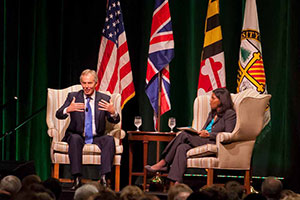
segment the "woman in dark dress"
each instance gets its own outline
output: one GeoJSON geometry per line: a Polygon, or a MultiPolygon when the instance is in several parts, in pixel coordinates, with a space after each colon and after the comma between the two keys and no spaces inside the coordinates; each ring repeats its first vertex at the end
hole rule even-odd
{"type": "Polygon", "coordinates": [[[168,178],[177,183],[182,182],[183,176],[186,169],[187,163],[187,151],[195,147],[200,146],[206,144],[216,144],[216,137],[219,132],[232,132],[235,126],[236,122],[236,114],[233,108],[233,103],[229,91],[225,88],[219,88],[214,90],[213,90],[210,101],[211,112],[209,114],[206,122],[201,131],[198,132],[199,135],[183,131],[172,140],[167,146],[162,153],[160,161],[154,165],[146,165],[145,167],[148,171],[153,172],[161,171],[166,165],[169,169],[168,178]]]}

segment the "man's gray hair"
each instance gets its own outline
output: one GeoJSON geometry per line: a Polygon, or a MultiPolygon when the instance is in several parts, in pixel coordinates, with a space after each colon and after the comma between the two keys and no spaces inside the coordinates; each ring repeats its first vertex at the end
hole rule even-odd
{"type": "Polygon", "coordinates": [[[98,82],[98,78],[97,74],[95,70],[87,69],[85,69],[81,74],[80,79],[80,83],[82,80],[82,76],[89,74],[90,74],[94,77],[94,81],[97,83],[98,82]]]}
{"type": "Polygon", "coordinates": [[[13,194],[18,193],[22,186],[22,184],[19,178],[15,176],[11,175],[7,175],[9,176],[6,176],[1,180],[0,185],[0,189],[1,189],[10,193],[13,194]]]}
{"type": "Polygon", "coordinates": [[[85,184],[77,189],[76,190],[74,196],[74,200],[85,200],[87,199],[94,194],[98,193],[99,192],[97,188],[95,188],[97,187],[91,184],[85,184]]]}

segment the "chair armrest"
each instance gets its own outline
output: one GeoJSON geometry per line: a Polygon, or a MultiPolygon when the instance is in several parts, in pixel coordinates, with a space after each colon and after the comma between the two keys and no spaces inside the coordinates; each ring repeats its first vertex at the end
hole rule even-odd
{"type": "Polygon", "coordinates": [[[49,128],[47,132],[50,138],[51,137],[55,137],[58,133],[57,129],[53,128],[49,128]]]}
{"type": "Polygon", "coordinates": [[[119,139],[123,139],[124,138],[126,134],[124,130],[122,129],[114,129],[107,134],[110,135],[119,139]]]}
{"type": "Polygon", "coordinates": [[[226,144],[227,143],[231,143],[232,141],[232,133],[226,132],[221,132],[217,134],[216,142],[218,143],[222,143],[226,144]]]}

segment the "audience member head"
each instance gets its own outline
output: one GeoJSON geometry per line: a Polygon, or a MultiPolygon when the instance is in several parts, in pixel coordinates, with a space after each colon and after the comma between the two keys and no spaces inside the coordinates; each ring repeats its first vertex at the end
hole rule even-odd
{"type": "Polygon", "coordinates": [[[40,183],[32,183],[34,184],[30,184],[27,188],[28,189],[31,191],[35,192],[36,193],[43,192],[47,189],[40,183]]]}
{"type": "Polygon", "coordinates": [[[168,192],[168,200],[174,200],[178,195],[178,199],[180,199],[180,197],[186,197],[190,195],[193,191],[192,190],[188,185],[181,183],[177,184],[176,184],[172,186],[171,186],[168,192]]]}
{"type": "Polygon", "coordinates": [[[300,199],[300,195],[296,193],[291,190],[289,190],[285,189],[287,190],[282,190],[280,195],[280,199],[283,200],[287,200],[300,199]]]}
{"type": "Polygon", "coordinates": [[[32,191],[28,190],[22,190],[16,194],[13,198],[13,200],[40,200],[38,196],[32,191]]]}
{"type": "Polygon", "coordinates": [[[43,183],[34,183],[30,185],[26,189],[35,193],[39,198],[47,200],[48,199],[48,195],[51,199],[56,199],[56,198],[54,194],[51,190],[45,188],[42,184],[43,183]]]}
{"type": "MultiPolygon", "coordinates": [[[[223,114],[226,110],[231,109],[233,108],[233,104],[230,93],[226,88],[218,88],[212,91],[212,97],[211,99],[212,101],[214,94],[216,98],[217,97],[220,103],[216,109],[218,115],[221,114],[223,114]]],[[[211,106],[213,110],[214,108],[212,106],[211,104],[211,106]]]]}
{"type": "Polygon", "coordinates": [[[47,189],[50,189],[48,190],[52,191],[56,198],[58,200],[61,194],[62,190],[61,184],[60,183],[58,179],[52,178],[48,178],[47,180],[43,182],[43,186],[47,189]]]}
{"type": "Polygon", "coordinates": [[[115,192],[109,189],[106,189],[104,190],[99,193],[93,195],[88,198],[88,200],[117,200],[119,199],[115,192]]]}
{"type": "Polygon", "coordinates": [[[244,186],[242,186],[239,182],[235,181],[230,181],[225,184],[225,189],[226,189],[228,194],[228,198],[233,199],[231,200],[236,199],[235,196],[236,196],[240,199],[242,199],[245,191],[244,186]]]}
{"type": "Polygon", "coordinates": [[[139,187],[132,185],[128,185],[122,189],[120,193],[120,199],[123,200],[136,200],[140,198],[144,193],[143,192],[139,187]]]}
{"type": "Polygon", "coordinates": [[[99,192],[97,188],[96,187],[96,186],[89,184],[85,184],[80,187],[76,189],[74,196],[74,200],[85,200],[87,199],[94,194],[98,193],[99,192]]]}
{"type": "Polygon", "coordinates": [[[39,200],[56,200],[54,194],[53,196],[47,192],[38,192],[40,193],[36,193],[36,197],[37,196],[39,200]]]}
{"type": "Polygon", "coordinates": [[[205,191],[211,194],[212,195],[212,199],[217,200],[227,200],[227,198],[228,198],[226,189],[222,186],[217,185],[214,185],[207,187],[203,189],[201,189],[201,191],[205,191]]]}
{"type": "Polygon", "coordinates": [[[230,200],[240,200],[243,198],[240,198],[236,192],[231,191],[227,191],[227,199],[230,200]]]}
{"type": "Polygon", "coordinates": [[[144,194],[137,199],[139,200],[160,200],[156,195],[150,194],[144,194]]]}
{"type": "Polygon", "coordinates": [[[28,188],[31,184],[36,183],[41,183],[41,180],[39,176],[35,175],[29,175],[25,177],[22,179],[22,185],[24,188],[28,188]]]}
{"type": "Polygon", "coordinates": [[[263,195],[268,199],[278,199],[280,198],[280,194],[282,190],[283,187],[281,181],[272,177],[268,177],[268,178],[264,180],[261,187],[262,195],[263,195]]]}
{"type": "Polygon", "coordinates": [[[98,192],[100,192],[106,189],[100,182],[96,181],[92,181],[87,183],[87,184],[93,185],[97,188],[98,192]]]}
{"type": "Polygon", "coordinates": [[[198,199],[203,200],[214,200],[213,198],[213,194],[211,194],[211,193],[204,190],[200,190],[202,191],[197,191],[190,194],[187,198],[187,200],[200,200],[198,199]]]}
{"type": "Polygon", "coordinates": [[[262,194],[258,193],[249,193],[251,194],[246,195],[244,199],[242,200],[266,200],[266,196],[265,198],[262,194]]]}
{"type": "Polygon", "coordinates": [[[22,185],[20,179],[18,177],[11,175],[7,175],[9,176],[6,176],[1,180],[0,185],[0,189],[10,193],[12,195],[16,193],[21,189],[22,185]]]}

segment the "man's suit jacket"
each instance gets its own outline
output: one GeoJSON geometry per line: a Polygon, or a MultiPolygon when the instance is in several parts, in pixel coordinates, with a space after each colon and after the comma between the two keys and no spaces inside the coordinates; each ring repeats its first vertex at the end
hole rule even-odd
{"type": "MultiPolygon", "coordinates": [[[[236,112],[232,109],[227,109],[222,115],[218,116],[216,120],[213,124],[209,139],[211,140],[215,140],[218,133],[221,132],[232,132],[235,127],[236,123],[236,112]]],[[[213,118],[212,112],[210,112],[206,122],[202,129],[202,130],[206,128],[213,118]]]]}
{"type": "MultiPolygon", "coordinates": [[[[120,118],[119,113],[116,117],[112,118],[110,113],[106,111],[102,111],[98,109],[99,107],[98,102],[102,99],[103,99],[108,102],[110,101],[110,97],[107,95],[96,91],[95,96],[95,104],[94,108],[95,110],[94,114],[96,131],[96,136],[100,136],[104,135],[106,122],[105,117],[108,121],[112,123],[118,123],[120,120],[120,118]]],[[[69,113],[71,120],[69,126],[66,131],[65,135],[62,141],[67,141],[69,134],[78,134],[83,135],[85,124],[85,112],[72,112],[70,113],[69,113]]],[[[68,94],[67,98],[63,105],[58,109],[56,113],[56,117],[59,119],[65,119],[69,116],[67,114],[63,114],[63,110],[68,107],[71,103],[74,97],[76,98],[75,102],[78,103],[84,103],[84,94],[83,90],[81,90],[77,92],[72,92],[68,94]]]]}

